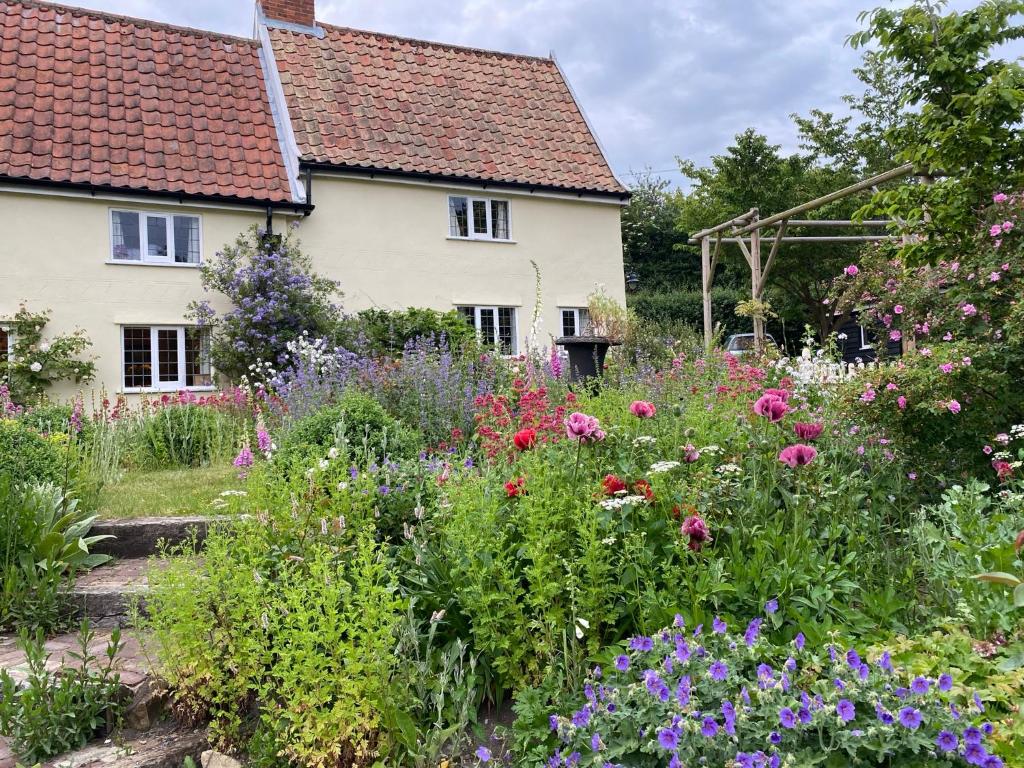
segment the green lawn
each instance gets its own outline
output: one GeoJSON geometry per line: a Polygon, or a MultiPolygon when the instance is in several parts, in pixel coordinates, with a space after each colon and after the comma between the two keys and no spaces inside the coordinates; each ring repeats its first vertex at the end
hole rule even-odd
{"type": "Polygon", "coordinates": [[[225,490],[243,488],[243,482],[238,479],[238,469],[229,464],[191,469],[126,472],[120,482],[108,485],[102,491],[98,513],[101,518],[125,518],[151,516],[177,516],[207,514],[214,514],[219,510],[210,504],[225,490]]]}

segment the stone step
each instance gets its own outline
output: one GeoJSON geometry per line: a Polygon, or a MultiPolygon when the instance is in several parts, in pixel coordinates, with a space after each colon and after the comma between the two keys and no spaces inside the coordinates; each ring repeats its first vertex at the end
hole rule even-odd
{"type": "Polygon", "coordinates": [[[153,517],[118,520],[96,520],[89,535],[110,535],[114,537],[97,543],[93,548],[95,552],[121,558],[133,558],[146,557],[159,553],[159,544],[162,540],[168,545],[174,545],[190,540],[194,534],[198,544],[205,540],[210,522],[225,518],[215,517],[181,516],[183,517],[153,517]]]}
{"type": "MultiPolygon", "coordinates": [[[[41,768],[108,768],[113,765],[119,768],[180,768],[186,758],[192,758],[198,766],[202,752],[208,748],[208,739],[205,729],[184,728],[171,722],[164,722],[145,734],[127,730],[112,739],[101,739],[87,745],[81,749],[55,758],[42,764],[41,768]]],[[[0,768],[15,768],[19,763],[0,736],[0,768]]]]}
{"type": "Polygon", "coordinates": [[[126,626],[133,606],[137,604],[139,611],[145,611],[145,595],[148,587],[147,574],[150,568],[159,567],[160,559],[139,557],[116,560],[81,574],[67,591],[66,595],[77,618],[87,618],[94,627],[126,626]]]}
{"type": "MultiPolygon", "coordinates": [[[[143,733],[153,727],[162,715],[167,698],[166,685],[152,674],[143,643],[135,634],[124,632],[121,638],[121,647],[114,661],[114,669],[119,673],[121,694],[126,704],[124,727],[136,733],[143,733]]],[[[80,666],[80,661],[72,655],[81,653],[78,633],[66,633],[46,641],[44,647],[48,656],[46,670],[51,676],[80,666]]],[[[0,635],[0,666],[20,685],[27,681],[29,672],[24,653],[18,646],[17,637],[13,635],[0,635]]],[[[87,648],[88,653],[96,658],[94,665],[105,665],[107,647],[111,637],[110,630],[98,629],[87,648]]],[[[9,753],[6,743],[0,737],[0,768],[4,768],[4,755],[9,753]]]]}

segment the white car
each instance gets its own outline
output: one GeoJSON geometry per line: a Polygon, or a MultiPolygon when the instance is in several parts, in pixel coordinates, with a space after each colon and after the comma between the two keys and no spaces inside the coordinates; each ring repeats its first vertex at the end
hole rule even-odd
{"type": "MultiPolygon", "coordinates": [[[[728,353],[737,356],[741,356],[754,351],[755,345],[754,333],[747,333],[743,334],[733,334],[726,339],[725,349],[728,353]]],[[[777,349],[778,345],[770,334],[765,334],[766,344],[777,349]]]]}

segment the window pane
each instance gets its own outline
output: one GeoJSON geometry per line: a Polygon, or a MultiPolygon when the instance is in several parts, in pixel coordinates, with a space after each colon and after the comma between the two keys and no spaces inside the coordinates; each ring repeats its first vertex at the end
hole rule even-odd
{"type": "Polygon", "coordinates": [[[173,216],[173,229],[175,262],[195,264],[199,263],[199,218],[192,216],[173,216]]]}
{"type": "Polygon", "coordinates": [[[11,353],[10,336],[9,332],[6,328],[0,327],[0,362],[6,362],[11,353]]]}
{"type": "Polygon", "coordinates": [[[159,329],[158,333],[158,347],[159,381],[163,383],[175,383],[179,381],[178,338],[178,329],[159,329]]]}
{"type": "Polygon", "coordinates": [[[491,346],[496,343],[496,325],[495,310],[490,308],[483,308],[479,310],[479,325],[478,329],[481,341],[484,345],[491,346]]]}
{"type": "Polygon", "coordinates": [[[589,312],[587,308],[581,308],[577,310],[578,314],[578,335],[590,334],[590,327],[589,312]]]}
{"type": "Polygon", "coordinates": [[[472,306],[458,306],[457,310],[466,320],[472,327],[476,328],[476,317],[475,308],[472,306]]]}
{"type": "Polygon", "coordinates": [[[449,197],[450,236],[455,237],[468,237],[469,233],[468,228],[468,207],[467,198],[463,197],[449,197]]]}
{"type": "Polygon", "coordinates": [[[473,220],[473,230],[474,234],[488,235],[487,214],[487,200],[472,200],[473,220]]]}
{"type": "Polygon", "coordinates": [[[147,224],[147,256],[152,257],[165,257],[168,255],[167,230],[167,222],[164,217],[146,216],[147,224]]]}
{"type": "Polygon", "coordinates": [[[570,309],[568,310],[562,310],[562,336],[573,336],[577,335],[576,320],[576,315],[574,311],[570,309]]]}
{"type": "Polygon", "coordinates": [[[212,378],[209,357],[209,335],[208,330],[188,327],[185,331],[185,385],[191,387],[212,386],[212,378]]]}
{"type": "Polygon", "coordinates": [[[121,260],[141,260],[141,252],[139,220],[139,213],[115,211],[112,214],[112,247],[111,258],[121,260]]]}
{"type": "Polygon", "coordinates": [[[498,340],[503,351],[510,353],[515,352],[514,327],[514,314],[515,310],[512,308],[498,308],[498,340]]]}
{"type": "Polygon", "coordinates": [[[509,239],[509,205],[507,201],[491,201],[491,214],[493,231],[492,236],[496,239],[509,239]]]}
{"type": "Polygon", "coordinates": [[[124,327],[123,332],[123,339],[124,371],[123,383],[125,388],[147,388],[152,386],[151,332],[149,327],[124,327]]]}

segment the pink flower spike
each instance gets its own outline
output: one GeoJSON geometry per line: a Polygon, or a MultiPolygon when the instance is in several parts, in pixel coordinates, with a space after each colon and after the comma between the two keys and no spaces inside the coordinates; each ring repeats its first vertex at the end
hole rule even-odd
{"type": "Polygon", "coordinates": [[[817,457],[817,450],[812,446],[801,444],[795,444],[783,449],[778,456],[779,460],[791,468],[808,465],[817,457]]]}

